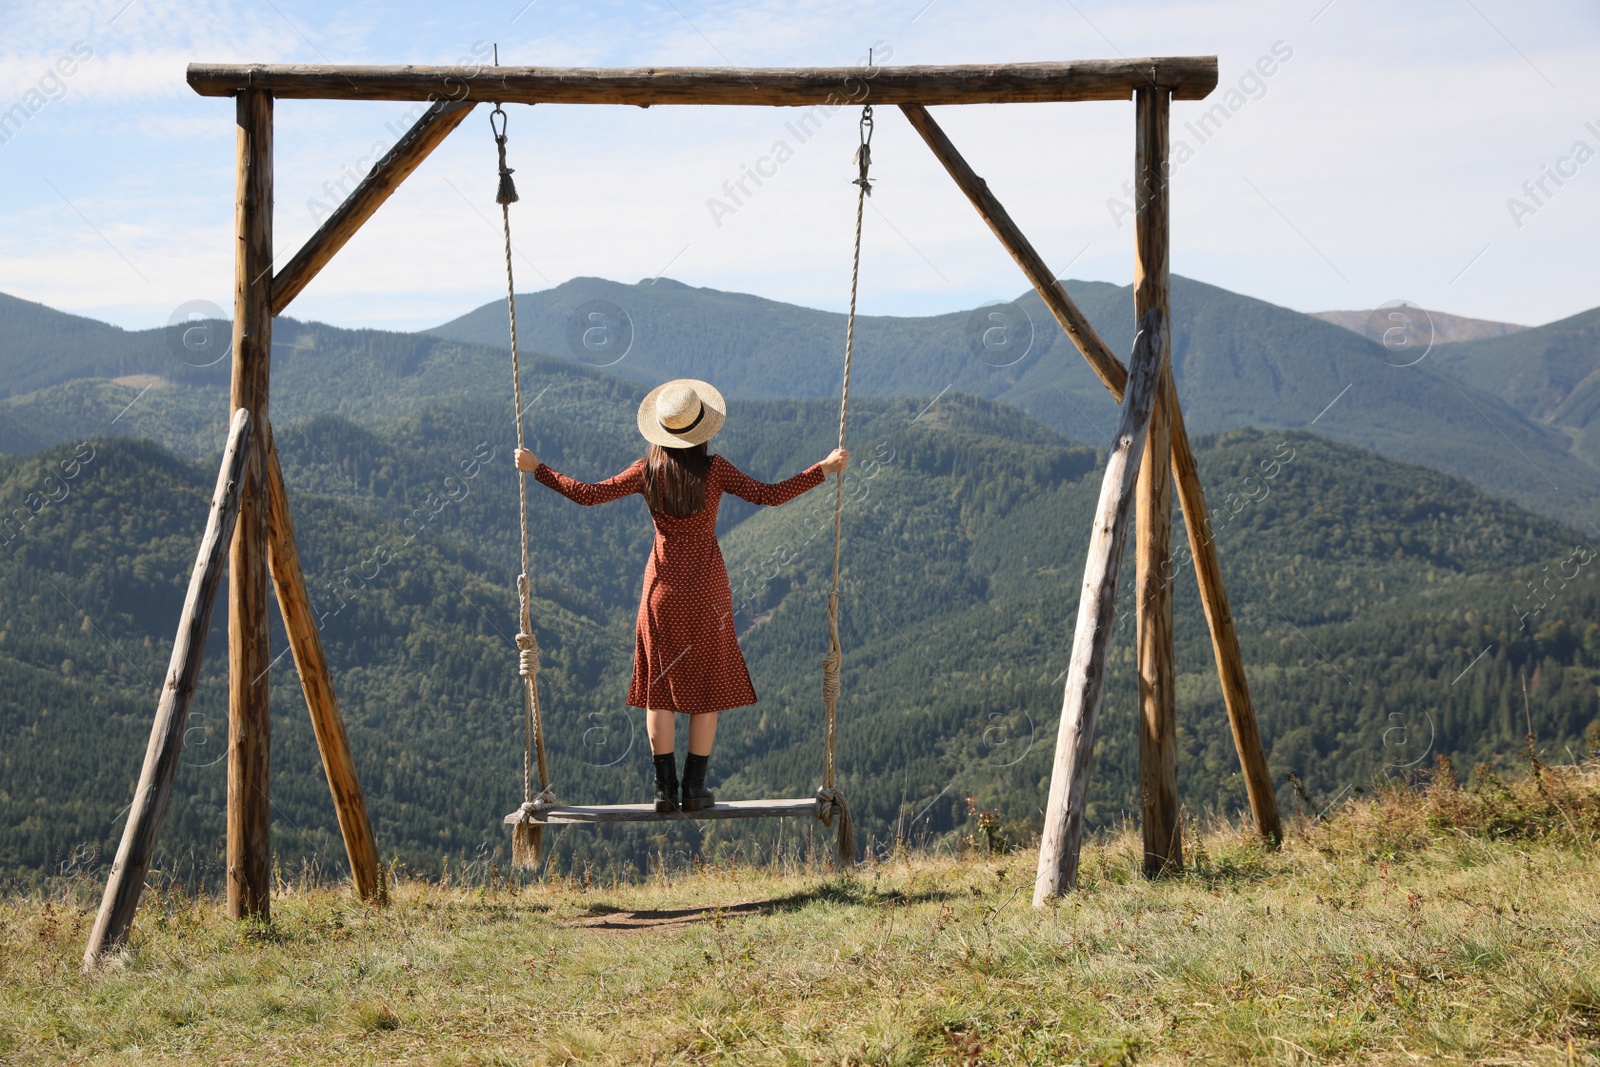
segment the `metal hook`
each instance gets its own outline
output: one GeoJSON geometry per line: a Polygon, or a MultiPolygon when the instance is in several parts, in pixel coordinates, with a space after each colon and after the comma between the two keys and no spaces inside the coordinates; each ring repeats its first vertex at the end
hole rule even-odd
{"type": "Polygon", "coordinates": [[[503,142],[506,138],[507,116],[498,102],[489,117],[492,131],[497,142],[503,142]],[[495,123],[498,116],[499,122],[498,127],[495,123]]]}
{"type": "Polygon", "coordinates": [[[858,178],[851,183],[859,186],[865,195],[870,195],[871,185],[868,175],[871,162],[871,141],[874,125],[871,105],[864,105],[860,122],[860,144],[855,159],[859,169],[858,178]]]}

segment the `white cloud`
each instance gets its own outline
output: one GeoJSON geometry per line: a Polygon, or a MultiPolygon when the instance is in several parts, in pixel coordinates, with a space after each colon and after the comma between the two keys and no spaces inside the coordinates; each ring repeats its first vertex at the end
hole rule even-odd
{"type": "MultiPolygon", "coordinates": [[[[0,289],[70,309],[115,308],[117,322],[149,326],[185,299],[226,293],[231,272],[232,118],[228,101],[196,97],[182,79],[189,61],[454,63],[478,41],[500,41],[504,61],[569,65],[848,65],[882,39],[896,64],[1217,53],[1225,88],[1281,39],[1295,54],[1175,175],[1173,269],[1294,307],[1363,306],[1399,296],[1462,313],[1537,323],[1591,306],[1586,240],[1600,222],[1600,169],[1586,168],[1519,231],[1510,224],[1503,201],[1600,117],[1591,55],[1600,36],[1600,14],[1576,0],[1534,14],[1500,0],[1469,5],[1433,0],[1399,8],[1366,0],[1311,0],[1185,0],[1171,3],[910,1],[905,3],[590,5],[541,0],[511,22],[521,3],[457,12],[410,2],[365,12],[290,0],[264,5],[218,0],[171,4],[106,2],[23,3],[0,44],[0,102],[17,99],[73,40],[90,40],[96,56],[0,150],[0,289]],[[58,185],[151,279],[143,283],[45,183],[58,185]]],[[[515,210],[519,246],[552,283],[583,273],[633,281],[663,270],[682,280],[822,306],[842,307],[847,268],[855,114],[842,111],[718,228],[705,203],[786,134],[787,109],[512,107],[512,156],[525,199],[515,210]]],[[[498,292],[498,238],[462,194],[492,219],[493,153],[483,111],[475,113],[302,296],[294,312],[348,324],[410,325],[446,318],[498,292]]],[[[1105,206],[1132,174],[1132,106],[1112,104],[938,108],[938,118],[1048,258],[1074,275],[1125,282],[1131,272],[1132,225],[1116,226],[1105,206]]],[[[867,219],[863,308],[893,312],[944,310],[1020,291],[1021,276],[896,111],[879,109],[874,206],[867,219]]],[[[316,227],[305,201],[358,166],[376,139],[386,141],[407,105],[282,101],[277,112],[278,239],[285,256],[316,227]]],[[[1175,104],[1175,138],[1208,106],[1175,104]]],[[[523,288],[545,284],[519,260],[523,288]]]]}

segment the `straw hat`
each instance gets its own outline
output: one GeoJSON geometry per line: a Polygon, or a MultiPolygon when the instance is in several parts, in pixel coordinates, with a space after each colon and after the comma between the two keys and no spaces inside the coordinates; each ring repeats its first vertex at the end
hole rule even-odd
{"type": "Polygon", "coordinates": [[[707,382],[694,379],[677,379],[660,385],[647,394],[639,407],[637,419],[639,430],[646,440],[665,447],[689,447],[707,442],[722,428],[726,417],[726,403],[721,393],[707,382]]]}

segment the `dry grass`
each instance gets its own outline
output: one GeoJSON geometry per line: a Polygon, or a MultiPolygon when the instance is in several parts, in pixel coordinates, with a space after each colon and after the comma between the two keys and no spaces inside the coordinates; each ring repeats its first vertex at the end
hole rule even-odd
{"type": "Polygon", "coordinates": [[[717,868],[661,875],[642,885],[588,887],[573,879],[514,889],[399,883],[388,911],[371,911],[334,889],[293,890],[278,897],[271,928],[227,923],[214,900],[159,893],[147,898],[129,950],[88,979],[76,970],[92,912],[69,895],[0,901],[0,1062],[219,1063],[869,1063],[1396,1062],[1420,1059],[1545,1063],[1600,1062],[1600,874],[1593,827],[1580,817],[1600,796],[1594,774],[1574,772],[1556,788],[1534,782],[1390,793],[1346,807],[1331,821],[1299,828],[1279,853],[1267,852],[1236,828],[1192,835],[1189,874],[1151,884],[1138,876],[1137,839],[1123,835],[1090,848],[1081,889],[1052,910],[1030,908],[1034,855],[899,856],[840,878],[802,869],[717,868]]]}

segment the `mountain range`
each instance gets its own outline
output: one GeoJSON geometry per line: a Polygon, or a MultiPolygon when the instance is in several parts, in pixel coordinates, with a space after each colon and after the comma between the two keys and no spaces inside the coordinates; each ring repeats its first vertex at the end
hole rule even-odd
{"type": "Polygon", "coordinates": [[[1364,310],[1312,312],[1313,317],[1341,326],[1379,343],[1383,342],[1385,333],[1413,314],[1417,320],[1416,328],[1426,333],[1426,340],[1438,344],[1444,344],[1506,336],[1526,330],[1527,326],[1460,316],[1435,310],[1421,309],[1402,301],[1395,306],[1364,310]],[[1395,318],[1395,311],[1401,312],[1402,318],[1395,318]]]}
{"type": "MultiPolygon", "coordinates": [[[[1600,309],[1504,336],[1394,348],[1329,322],[1184,278],[1173,279],[1173,368],[1192,433],[1212,433],[1243,427],[1301,429],[1447,472],[1545,514],[1582,524],[1600,514],[1600,440],[1593,439],[1594,373],[1600,366],[1600,309]]],[[[833,397],[839,390],[844,316],[741,294],[689,287],[665,278],[631,285],[581,277],[517,299],[519,329],[533,384],[541,358],[587,366],[642,384],[685,375],[712,380],[731,398],[833,397]]],[[[153,437],[191,456],[217,446],[221,424],[215,397],[225,383],[226,326],[212,321],[131,332],[0,295],[0,450],[25,451],[72,438],[82,424],[115,418],[136,395],[142,399],[116,422],[122,432],[153,437]]],[[[929,396],[961,391],[1005,403],[1078,440],[1103,446],[1116,417],[1112,400],[1032,293],[1009,303],[932,317],[860,317],[854,390],[866,396],[929,396]]],[[[405,334],[279,320],[274,338],[275,403],[293,419],[327,409],[358,418],[403,412],[440,395],[498,396],[508,391],[505,302],[495,301],[423,333],[405,334]]],[[[1067,288],[1115,351],[1127,351],[1132,339],[1131,291],[1104,283],[1067,282],[1067,288]]]]}
{"type": "MultiPolygon", "coordinates": [[[[1528,408],[1494,381],[1449,372],[1452,367],[1554,362],[1566,354],[1600,368],[1590,313],[1504,337],[1434,346],[1435,351],[1395,350],[1332,323],[1177,276],[1172,280],[1173,368],[1190,430],[1201,434],[1243,427],[1301,429],[1462,476],[1494,494],[1573,521],[1593,517],[1600,502],[1600,475],[1565,425],[1528,408]]],[[[724,383],[734,396],[826,396],[836,394],[844,316],[745,296],[688,287],[664,280],[628,286],[596,279],[577,279],[517,300],[519,329],[529,347],[643,382],[690,375],[724,383]],[[598,348],[585,346],[585,337],[605,340],[598,348]]],[[[1102,445],[1115,421],[1115,404],[1032,292],[1006,305],[919,318],[861,316],[857,324],[856,388],[869,395],[934,395],[947,388],[1002,401],[1079,440],[1102,445]],[[997,335],[1008,343],[986,349],[982,340],[997,335]]],[[[1069,292],[1114,351],[1128,352],[1133,336],[1132,290],[1103,283],[1066,282],[1069,292]]],[[[505,346],[505,306],[494,302],[429,331],[438,337],[505,346]]],[[[1552,403],[1567,379],[1554,369],[1538,376],[1554,384],[1552,403]]]]}
{"type": "MultiPolygon", "coordinates": [[[[1538,484],[1531,462],[1581,488],[1597,481],[1576,432],[1595,313],[1502,337],[1437,346],[1413,367],[1354,331],[1194,282],[1175,281],[1175,357],[1273,773],[1287,807],[1291,770],[1320,802],[1451,754],[1463,768],[1517,749],[1530,724],[1553,759],[1600,723],[1600,593],[1589,582],[1582,497],[1538,484]],[[1493,375],[1497,365],[1542,360],[1542,377],[1493,375]]],[[[1037,822],[1111,404],[1064,340],[1026,296],[1014,304],[931,318],[863,321],[851,436],[857,459],[846,515],[845,689],[840,772],[866,841],[945,836],[966,824],[970,804],[999,814],[1020,835],[1037,822]]],[[[521,743],[514,666],[516,529],[507,353],[491,333],[499,304],[415,335],[278,321],[274,347],[274,416],[311,588],[384,852],[425,869],[504,846],[499,816],[520,797],[521,743]],[[363,564],[380,546],[391,559],[375,576],[363,564]]],[[[0,541],[0,874],[26,880],[105,856],[132,787],[214,474],[226,407],[225,323],[127,331],[0,297],[0,507],[10,519],[0,541]]],[[[822,456],[836,433],[841,316],[665,282],[633,286],[584,279],[518,300],[526,351],[531,448],[578,477],[606,477],[638,454],[632,409],[659,377],[701,375],[726,386],[731,416],[717,448],[757,477],[778,478],[822,456]],[[627,351],[597,352],[610,342],[621,309],[627,351]]],[[[634,800],[646,776],[637,719],[622,708],[648,524],[638,500],[581,510],[541,491],[534,497],[536,605],[558,793],[569,800],[634,800]]],[[[720,529],[759,705],[725,717],[712,782],[726,796],[805,795],[817,779],[828,501],[817,492],[779,510],[726,505],[720,529]]],[[[1236,811],[1243,797],[1197,598],[1181,575],[1177,603],[1181,791],[1190,812],[1236,811]]],[[[223,613],[219,613],[163,848],[163,869],[214,877],[222,829],[223,613]]],[[[274,838],[284,863],[341,864],[337,830],[288,661],[274,667],[274,838]]],[[[1091,801],[1097,825],[1112,823],[1138,803],[1131,625],[1119,614],[1091,801]]],[[[559,836],[557,862],[643,867],[652,853],[754,849],[796,829],[682,828],[559,836]]],[[[1131,343],[1126,289],[1079,282],[1069,286],[1116,350],[1131,343]]]]}

